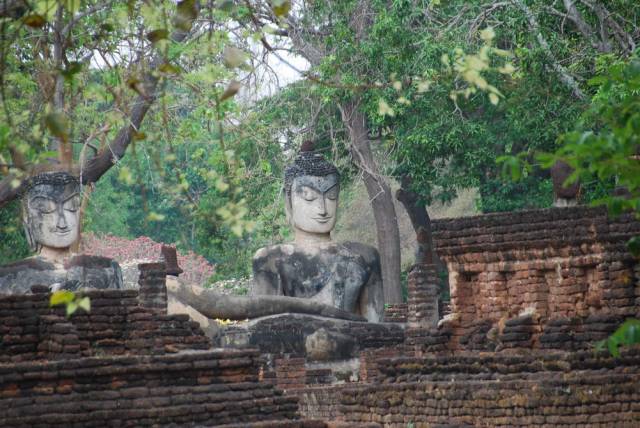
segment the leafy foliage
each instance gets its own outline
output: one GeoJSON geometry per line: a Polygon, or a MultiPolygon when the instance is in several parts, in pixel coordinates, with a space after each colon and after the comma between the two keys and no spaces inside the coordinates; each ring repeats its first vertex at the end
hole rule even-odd
{"type": "MultiPolygon", "coordinates": [[[[536,153],[535,158],[543,168],[550,168],[556,161],[563,161],[570,165],[574,171],[565,184],[570,184],[579,179],[583,182],[592,184],[592,194],[600,194],[601,197],[592,199],[591,203],[595,205],[606,205],[612,215],[616,216],[626,212],[631,212],[640,219],[640,112],[640,59],[633,57],[627,60],[615,60],[603,68],[600,74],[590,80],[590,84],[598,87],[589,107],[580,118],[575,130],[562,134],[559,138],[560,147],[554,153],[544,152],[536,153]]],[[[507,156],[497,159],[514,180],[521,180],[523,172],[531,171],[533,166],[524,152],[516,156],[507,156]]],[[[638,238],[634,238],[630,243],[630,249],[636,254],[640,254],[636,249],[638,238]]],[[[610,61],[612,57],[603,57],[603,61],[610,61]]]]}
{"type": "Polygon", "coordinates": [[[576,130],[563,135],[560,139],[562,146],[553,154],[540,153],[538,158],[542,165],[548,167],[560,159],[568,163],[575,171],[568,181],[572,182],[578,179],[596,179],[602,182],[613,181],[623,190],[620,195],[611,195],[596,201],[597,204],[606,204],[613,215],[619,215],[626,211],[633,211],[640,219],[640,59],[634,57],[627,61],[615,61],[600,75],[590,80],[590,84],[598,86],[598,92],[594,95],[590,108],[582,117],[576,130]]]}
{"type": "Polygon", "coordinates": [[[90,298],[67,290],[59,290],[52,293],[50,297],[50,306],[65,305],[66,316],[69,317],[75,313],[78,309],[82,309],[85,312],[90,312],[91,306],[90,298]]]}
{"type": "Polygon", "coordinates": [[[596,350],[600,351],[606,347],[611,355],[619,358],[620,354],[619,346],[630,346],[640,343],[640,320],[634,319],[628,319],[608,338],[596,344],[596,350]]]}
{"type": "Polygon", "coordinates": [[[0,241],[0,265],[10,262],[22,259],[29,255],[29,249],[23,229],[21,219],[20,205],[18,201],[14,201],[4,209],[0,211],[0,230],[2,238],[0,241]]]}

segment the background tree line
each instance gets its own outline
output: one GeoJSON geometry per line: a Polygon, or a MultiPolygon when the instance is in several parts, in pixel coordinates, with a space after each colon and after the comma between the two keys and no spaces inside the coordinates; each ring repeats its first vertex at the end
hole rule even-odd
{"type": "MultiPolygon", "coordinates": [[[[640,6],[633,0],[429,1],[408,0],[286,1],[107,1],[5,1],[1,8],[3,118],[0,127],[0,221],[4,228],[1,252],[4,262],[27,254],[17,219],[18,207],[13,200],[23,176],[34,166],[56,160],[83,169],[86,194],[85,230],[128,236],[144,235],[196,251],[217,264],[219,277],[249,275],[250,257],[258,247],[288,238],[280,190],[282,169],[302,139],[311,138],[344,172],[344,185],[363,179],[376,219],[378,242],[384,263],[387,303],[400,300],[400,257],[394,197],[398,196],[409,213],[421,245],[420,258],[431,258],[427,205],[435,200],[452,200],[459,188],[479,188],[478,207],[484,212],[551,206],[553,199],[549,174],[533,153],[554,152],[568,139],[557,139],[577,127],[605,126],[591,107],[591,98],[605,100],[602,87],[588,84],[590,79],[631,63],[640,34],[638,23],[640,6]],[[265,81],[278,79],[271,57],[289,63],[293,54],[306,59],[310,68],[300,71],[300,81],[268,92],[265,81]],[[521,181],[504,179],[496,159],[504,156],[521,181]],[[396,196],[391,190],[393,180],[401,185],[396,196]],[[528,167],[512,159],[528,160],[528,167]]],[[[606,177],[592,171],[582,174],[584,203],[601,197],[617,185],[615,175],[606,177]]],[[[637,88],[617,85],[618,98],[637,96],[637,88]]]]}

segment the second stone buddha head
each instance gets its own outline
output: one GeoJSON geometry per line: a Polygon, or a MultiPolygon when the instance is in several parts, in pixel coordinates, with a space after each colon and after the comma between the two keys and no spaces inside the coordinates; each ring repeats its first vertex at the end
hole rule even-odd
{"type": "Polygon", "coordinates": [[[79,210],[80,206],[79,183],[78,178],[66,172],[45,172],[37,175],[29,179],[22,201],[23,213],[23,219],[28,240],[32,250],[39,251],[45,248],[60,250],[68,249],[79,237],[79,210]]]}
{"type": "Polygon", "coordinates": [[[287,216],[296,234],[303,233],[328,237],[335,226],[339,191],[339,174],[337,168],[326,160],[319,154],[313,152],[313,143],[305,142],[294,162],[285,169],[284,190],[287,216]]]}

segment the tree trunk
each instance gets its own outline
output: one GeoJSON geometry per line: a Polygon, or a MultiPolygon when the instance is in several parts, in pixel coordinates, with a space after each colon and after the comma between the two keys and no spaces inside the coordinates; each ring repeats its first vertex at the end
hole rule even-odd
{"type": "Polygon", "coordinates": [[[350,149],[353,161],[360,168],[373,211],[376,225],[378,249],[380,254],[384,295],[384,302],[390,304],[402,302],[402,295],[400,279],[401,263],[400,242],[397,218],[390,188],[388,184],[379,172],[371,150],[364,114],[358,110],[358,103],[353,100],[340,105],[343,121],[349,132],[351,144],[350,149]]]}
{"type": "MultiPolygon", "coordinates": [[[[65,56],[65,38],[63,33],[64,21],[64,7],[58,7],[55,20],[53,36],[54,42],[54,62],[57,72],[55,78],[55,84],[53,98],[53,112],[63,115],[65,114],[65,108],[64,77],[61,71],[64,66],[65,56]]],[[[67,170],[71,170],[73,162],[73,151],[69,139],[62,136],[55,136],[52,140],[49,146],[49,150],[58,152],[58,160],[63,167],[67,170]]]]}
{"type": "Polygon", "coordinates": [[[432,264],[436,262],[437,257],[434,248],[430,218],[425,206],[419,203],[419,199],[417,194],[410,190],[411,180],[408,176],[402,176],[400,189],[396,193],[396,197],[403,205],[409,216],[417,238],[416,260],[415,264],[424,263],[432,264]]]}

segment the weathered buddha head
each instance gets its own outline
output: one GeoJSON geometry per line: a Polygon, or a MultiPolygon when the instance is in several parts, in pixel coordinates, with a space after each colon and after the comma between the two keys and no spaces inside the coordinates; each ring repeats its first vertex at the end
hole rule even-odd
{"type": "Polygon", "coordinates": [[[79,182],[76,177],[67,172],[46,172],[34,176],[29,179],[22,200],[24,226],[30,246],[35,251],[40,251],[47,248],[58,250],[68,249],[79,237],[79,209],[80,205],[79,182]]]}
{"type": "Polygon", "coordinates": [[[339,191],[339,174],[335,166],[313,151],[313,143],[308,141],[304,143],[294,162],[285,169],[284,188],[287,216],[296,234],[300,232],[315,235],[322,235],[328,238],[335,225],[339,191]]]}

